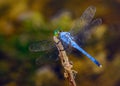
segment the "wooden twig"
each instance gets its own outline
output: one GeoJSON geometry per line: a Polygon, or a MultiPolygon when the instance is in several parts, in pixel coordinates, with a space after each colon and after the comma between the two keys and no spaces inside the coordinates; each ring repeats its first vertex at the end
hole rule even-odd
{"type": "Polygon", "coordinates": [[[59,55],[60,59],[63,67],[64,67],[64,77],[68,79],[71,86],[76,86],[75,79],[74,81],[75,77],[75,76],[77,72],[74,70],[72,70],[73,64],[71,63],[70,62],[66,53],[66,51],[65,51],[63,46],[60,40],[55,36],[53,38],[56,44],[57,49],[58,47],[59,55]]]}

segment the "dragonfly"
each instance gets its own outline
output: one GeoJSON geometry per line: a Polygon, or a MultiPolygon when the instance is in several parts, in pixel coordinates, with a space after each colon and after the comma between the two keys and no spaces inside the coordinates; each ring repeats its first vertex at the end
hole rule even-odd
{"type": "MultiPolygon", "coordinates": [[[[57,28],[54,32],[54,36],[58,37],[62,43],[66,50],[67,47],[68,49],[73,48],[77,50],[83,54],[87,57],[94,63],[99,67],[102,67],[102,65],[92,56],[84,50],[81,46],[81,44],[83,40],[87,40],[91,35],[92,32],[96,30],[94,30],[95,28],[96,27],[97,27],[102,24],[102,19],[100,18],[93,19],[96,11],[96,8],[94,6],[90,6],[82,13],[81,17],[76,20],[70,30],[71,31],[65,32],[61,31],[61,28],[57,28]]],[[[56,48],[54,43],[50,41],[44,40],[45,41],[40,41],[36,43],[30,45],[32,46],[29,47],[30,51],[36,52],[43,51],[51,51],[53,48],[53,52],[51,54],[54,55],[53,53],[54,53],[59,50],[56,49],[58,48],[56,48]]],[[[55,56],[48,55],[47,58],[45,56],[44,60],[45,59],[49,58],[50,59],[54,57],[55,56]]],[[[57,52],[55,55],[56,55],[59,53],[57,52]]],[[[41,60],[42,62],[42,59],[41,60]]]]}

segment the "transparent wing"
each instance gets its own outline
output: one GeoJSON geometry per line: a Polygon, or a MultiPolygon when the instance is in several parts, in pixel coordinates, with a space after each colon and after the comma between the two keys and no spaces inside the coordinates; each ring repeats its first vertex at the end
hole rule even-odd
{"type": "Polygon", "coordinates": [[[39,57],[36,59],[36,64],[40,66],[45,64],[49,64],[53,63],[57,60],[58,56],[58,51],[55,45],[54,46],[54,42],[46,40],[41,40],[43,41],[38,41],[33,43],[29,46],[29,50],[32,52],[40,52],[35,54],[37,56],[35,57],[39,57]]]}
{"type": "Polygon", "coordinates": [[[70,31],[71,35],[75,36],[76,35],[78,34],[80,30],[88,26],[88,25],[92,20],[95,14],[96,10],[97,9],[93,6],[91,6],[89,7],[85,10],[80,18],[75,21],[73,26],[70,31]]]}
{"type": "Polygon", "coordinates": [[[76,36],[74,36],[75,41],[80,45],[82,44],[86,44],[84,43],[90,38],[91,38],[92,33],[96,31],[94,30],[96,30],[98,26],[102,24],[102,19],[100,18],[96,18],[98,19],[94,19],[90,24],[83,28],[85,29],[82,30],[78,32],[80,33],[76,34],[76,36]]]}
{"type": "Polygon", "coordinates": [[[46,64],[54,64],[58,59],[58,55],[59,53],[56,47],[55,47],[50,50],[51,51],[46,52],[38,57],[36,60],[36,64],[40,66],[46,64]]]}
{"type": "Polygon", "coordinates": [[[42,40],[42,41],[35,42],[33,43],[29,46],[29,50],[32,52],[38,52],[43,51],[50,50],[55,47],[54,43],[51,41],[46,40],[42,40]]]}

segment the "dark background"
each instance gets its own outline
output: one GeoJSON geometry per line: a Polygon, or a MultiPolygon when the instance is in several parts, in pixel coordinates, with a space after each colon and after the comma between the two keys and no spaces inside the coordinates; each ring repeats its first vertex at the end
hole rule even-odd
{"type": "MultiPolygon", "coordinates": [[[[64,86],[68,85],[67,80],[63,78],[63,70],[58,60],[54,65],[49,64],[41,65],[36,64],[36,61],[39,57],[39,53],[34,53],[30,52],[28,48],[31,43],[35,41],[43,40],[43,39],[47,40],[51,40],[53,35],[53,31],[60,25],[64,31],[68,31],[72,25],[72,22],[76,19],[80,17],[82,13],[87,7],[92,5],[96,7],[97,11],[96,12],[95,18],[98,17],[102,18],[103,24],[93,33],[92,37],[88,42],[84,49],[98,60],[104,67],[100,68],[95,65],[88,59],[84,55],[80,54],[80,58],[76,58],[75,56],[70,56],[70,60],[73,61],[74,68],[78,73],[75,80],[76,80],[77,86],[120,86],[120,0],[0,0],[0,86],[64,86]],[[56,14],[62,16],[55,16],[56,14]]],[[[42,59],[40,60],[44,63],[42,59]]]]}

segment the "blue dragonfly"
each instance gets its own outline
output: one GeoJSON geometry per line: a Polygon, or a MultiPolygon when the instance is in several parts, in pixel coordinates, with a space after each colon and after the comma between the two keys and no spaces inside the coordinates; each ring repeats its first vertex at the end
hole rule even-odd
{"type": "MultiPolygon", "coordinates": [[[[73,26],[70,30],[69,32],[64,32],[60,31],[60,29],[59,28],[54,31],[54,36],[56,36],[60,39],[62,43],[66,50],[67,48],[70,49],[74,48],[76,49],[80,52],[84,54],[86,56],[94,63],[99,67],[102,67],[102,65],[93,57],[89,54],[83,49],[81,47],[81,42],[82,44],[83,40],[87,40],[90,36],[93,31],[94,31],[95,27],[96,27],[102,23],[102,22],[101,18],[93,19],[94,15],[95,15],[96,9],[94,6],[91,6],[87,8],[83,13],[80,18],[76,20],[73,26]]],[[[48,57],[50,59],[54,57],[53,54],[54,56],[53,52],[54,54],[57,50],[57,48],[53,45],[55,44],[49,41],[41,41],[36,43],[35,43],[31,45],[29,49],[32,51],[36,52],[41,51],[48,51],[46,50],[51,51],[53,48],[52,56],[50,55],[48,55],[43,59],[47,59],[46,57],[48,57]]],[[[56,55],[59,53],[57,52],[55,55],[56,55]]],[[[42,62],[42,59],[41,60],[42,62]]]]}

